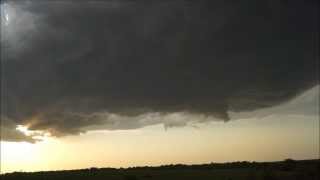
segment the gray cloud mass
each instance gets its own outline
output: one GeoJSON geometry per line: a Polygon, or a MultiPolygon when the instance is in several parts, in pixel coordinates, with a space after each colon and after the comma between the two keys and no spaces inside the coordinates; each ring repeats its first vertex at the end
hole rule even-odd
{"type": "MultiPolygon", "coordinates": [[[[1,14],[9,13],[9,22],[2,18],[1,47],[2,58],[1,117],[4,128],[15,130],[15,125],[21,124],[26,125],[32,130],[45,130],[56,136],[60,136],[98,129],[132,129],[154,124],[164,123],[166,127],[175,126],[182,126],[190,119],[208,120],[208,118],[227,121],[231,119],[229,112],[245,113],[282,104],[318,84],[318,71],[319,59],[315,44],[315,34],[318,30],[316,1],[240,1],[211,1],[172,0],[168,1],[92,0],[50,0],[8,1],[2,2],[1,14]]],[[[11,140],[15,138],[6,138],[7,131],[2,130],[2,139],[11,140]]]]}

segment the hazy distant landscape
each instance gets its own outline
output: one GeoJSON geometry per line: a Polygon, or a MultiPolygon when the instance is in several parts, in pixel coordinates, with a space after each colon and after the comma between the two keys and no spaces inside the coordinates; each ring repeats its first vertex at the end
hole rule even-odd
{"type": "Polygon", "coordinates": [[[169,165],[154,167],[137,167],[114,169],[116,168],[93,168],[77,170],[59,171],[35,172],[30,173],[24,172],[17,172],[4,174],[0,176],[2,180],[18,180],[41,179],[55,180],[66,179],[81,179],[100,180],[104,179],[117,180],[145,180],[149,179],[160,180],[176,180],[178,179],[189,180],[193,179],[210,180],[218,179],[216,180],[318,180],[320,176],[319,169],[320,171],[320,160],[299,160],[299,161],[288,159],[280,162],[247,162],[247,161],[227,163],[214,163],[198,165],[184,165],[180,164],[174,165],[169,165]]]}

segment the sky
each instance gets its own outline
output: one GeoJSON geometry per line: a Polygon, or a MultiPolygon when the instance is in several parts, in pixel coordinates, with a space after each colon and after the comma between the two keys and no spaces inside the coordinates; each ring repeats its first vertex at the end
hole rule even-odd
{"type": "Polygon", "coordinates": [[[319,54],[316,38],[318,30],[317,1],[302,2],[297,0],[256,2],[248,1],[234,2],[226,0],[206,1],[171,0],[166,1],[94,0],[2,0],[1,8],[1,172],[70,169],[93,167],[120,167],[184,163],[188,164],[245,160],[254,161],[274,161],[288,158],[301,159],[319,159],[319,54]]]}

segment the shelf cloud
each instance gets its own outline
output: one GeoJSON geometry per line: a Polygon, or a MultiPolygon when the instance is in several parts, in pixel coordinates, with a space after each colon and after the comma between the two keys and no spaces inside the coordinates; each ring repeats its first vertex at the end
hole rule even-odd
{"type": "MultiPolygon", "coordinates": [[[[1,117],[5,130],[1,131],[3,140],[15,140],[13,133],[6,133],[17,125],[25,125],[31,130],[40,130],[49,132],[54,136],[61,136],[99,129],[133,129],[155,124],[163,123],[166,127],[183,126],[192,121],[232,120],[230,113],[248,113],[283,104],[318,84],[319,59],[315,44],[315,34],[318,30],[315,2],[287,1],[265,1],[261,2],[243,1],[239,2],[225,1],[190,1],[186,0],[150,1],[109,0],[83,1],[68,0],[62,1],[31,0],[27,1],[3,1],[1,13],[6,13],[6,23],[2,24],[1,45],[2,58],[1,117]]],[[[30,137],[25,136],[25,140],[30,141],[30,137]]],[[[17,135],[16,140],[24,139],[17,135]]]]}

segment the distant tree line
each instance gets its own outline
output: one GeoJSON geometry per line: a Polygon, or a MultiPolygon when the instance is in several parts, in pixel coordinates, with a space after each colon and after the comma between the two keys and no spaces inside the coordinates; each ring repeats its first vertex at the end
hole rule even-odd
{"type": "Polygon", "coordinates": [[[86,169],[75,170],[53,171],[35,172],[31,173],[25,172],[18,172],[3,174],[0,177],[1,180],[32,180],[37,179],[41,180],[44,179],[48,180],[73,179],[81,180],[83,179],[98,180],[102,179],[127,180],[158,179],[168,179],[166,180],[174,179],[176,180],[185,179],[184,173],[188,173],[194,177],[189,179],[205,179],[244,180],[320,180],[320,160],[301,160],[297,161],[292,159],[285,159],[287,160],[276,162],[252,162],[244,161],[225,163],[214,163],[195,165],[174,164],[155,167],[143,166],[145,167],[115,168],[98,168],[94,167],[86,169]]]}

